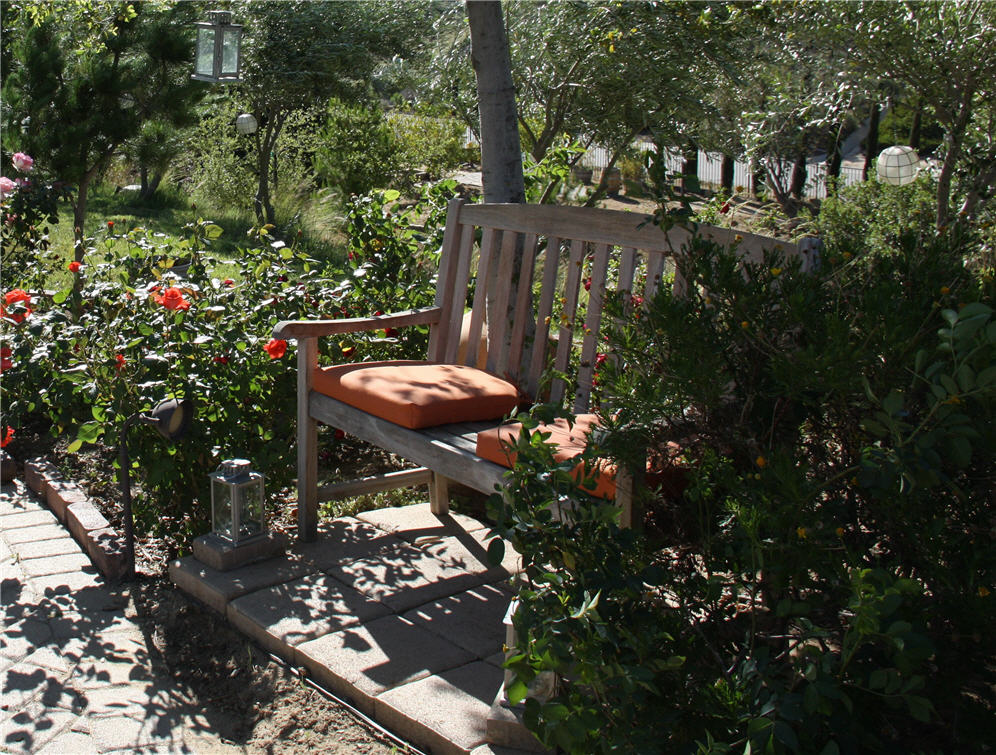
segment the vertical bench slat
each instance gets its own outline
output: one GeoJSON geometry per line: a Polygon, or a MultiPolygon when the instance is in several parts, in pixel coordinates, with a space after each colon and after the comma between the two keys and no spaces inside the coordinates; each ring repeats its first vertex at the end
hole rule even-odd
{"type": "MultiPolygon", "coordinates": [[[[466,293],[469,282],[475,230],[474,225],[461,225],[461,231],[459,245],[459,263],[456,269],[454,279],[454,286],[450,293],[450,297],[460,301],[454,303],[449,313],[449,320],[441,324],[446,326],[447,337],[441,359],[437,357],[429,357],[452,365],[457,362],[464,311],[466,304],[466,293]],[[463,297],[455,296],[454,292],[464,292],[463,297]]],[[[468,351],[472,350],[468,344],[468,351]]],[[[476,347],[473,353],[477,354],[476,347]]]]}
{"type": "MultiPolygon", "coordinates": [[[[566,373],[569,366],[570,354],[573,344],[573,320],[576,314],[582,269],[586,246],[584,241],[576,239],[571,242],[563,299],[563,308],[559,332],[557,352],[553,368],[559,372],[566,373]]],[[[566,387],[564,380],[558,378],[554,381],[551,391],[551,401],[558,404],[562,401],[566,387]]]]}
{"type": "Polygon", "coordinates": [[[317,423],[310,415],[308,398],[314,373],[317,368],[318,343],[317,338],[304,338],[298,340],[297,355],[297,393],[298,397],[297,414],[297,432],[298,454],[297,458],[298,526],[298,536],[302,542],[312,542],[317,539],[318,511],[318,491],[317,487],[318,459],[317,423]]]}
{"type": "Polygon", "coordinates": [[[525,234],[522,263],[519,274],[518,286],[508,358],[504,362],[499,364],[499,375],[509,374],[517,380],[522,370],[523,347],[526,333],[526,324],[530,319],[533,301],[532,289],[538,240],[536,234],[525,234]]]}
{"type": "Polygon", "coordinates": [[[588,303],[586,312],[575,399],[573,413],[582,413],[588,411],[594,368],[594,362],[597,348],[607,277],[608,265],[611,247],[607,244],[599,244],[596,248],[592,269],[588,303]]]}
{"type": "Polygon", "coordinates": [[[659,253],[649,253],[647,263],[647,278],[643,296],[648,301],[653,298],[661,282],[664,273],[665,263],[665,258],[663,254],[659,253]]]}
{"type": "Polygon", "coordinates": [[[633,281],[635,273],[637,254],[636,249],[629,247],[622,250],[620,258],[620,262],[616,290],[621,292],[626,291],[632,292],[633,281]]]}
{"type": "Polygon", "coordinates": [[[534,339],[529,369],[525,383],[525,390],[532,399],[537,399],[540,379],[546,367],[546,357],[549,340],[553,300],[556,292],[556,281],[559,265],[561,239],[557,237],[548,237],[547,242],[540,301],[538,307],[534,339]]]}
{"type": "Polygon", "coordinates": [[[482,235],[476,280],[475,294],[470,321],[467,353],[464,361],[465,365],[475,365],[477,358],[477,349],[472,345],[480,343],[481,335],[486,312],[488,283],[494,252],[496,232],[494,228],[484,228],[482,235]]]}
{"type": "Polygon", "coordinates": [[[449,341],[454,339],[452,328],[453,312],[458,309],[462,315],[463,306],[457,303],[451,293],[456,283],[462,250],[459,245],[459,212],[465,200],[454,198],[448,205],[446,223],[440,257],[440,266],[437,278],[437,288],[434,304],[442,309],[440,324],[431,329],[427,356],[429,360],[438,361],[443,359],[446,347],[449,341]]]}
{"type": "Polygon", "coordinates": [[[509,331],[509,303],[511,299],[512,282],[515,272],[515,257],[522,239],[519,234],[505,230],[502,234],[495,286],[492,299],[492,316],[489,320],[489,343],[487,369],[494,374],[505,377],[505,372],[500,368],[503,362],[507,363],[508,345],[506,336],[509,331]]]}

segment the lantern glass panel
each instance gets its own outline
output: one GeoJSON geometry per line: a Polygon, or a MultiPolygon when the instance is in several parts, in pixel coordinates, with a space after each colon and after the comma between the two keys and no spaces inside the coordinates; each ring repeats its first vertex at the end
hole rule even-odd
{"type": "Polygon", "coordinates": [[[213,76],[214,72],[214,51],[215,29],[208,27],[201,27],[198,29],[197,44],[197,51],[195,69],[195,74],[203,76],[213,76]]]}
{"type": "Polygon", "coordinates": [[[222,29],[222,67],[219,75],[225,77],[236,77],[239,71],[239,45],[241,28],[231,27],[222,29]]]}
{"type": "Polygon", "coordinates": [[[218,533],[227,537],[232,538],[232,515],[233,509],[232,502],[232,487],[223,479],[212,478],[212,508],[213,530],[218,533]]]}
{"type": "Polygon", "coordinates": [[[239,486],[239,499],[237,503],[239,510],[239,531],[235,539],[239,541],[244,540],[259,534],[263,531],[263,484],[261,479],[256,479],[246,484],[239,486]]]}

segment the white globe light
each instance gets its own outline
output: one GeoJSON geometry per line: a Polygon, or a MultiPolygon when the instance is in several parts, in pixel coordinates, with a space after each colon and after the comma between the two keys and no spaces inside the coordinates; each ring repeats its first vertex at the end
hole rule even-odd
{"type": "Polygon", "coordinates": [[[878,159],[876,171],[879,180],[894,185],[905,185],[910,183],[915,179],[920,167],[920,159],[917,153],[911,146],[891,146],[881,152],[878,159]]]}
{"type": "Polygon", "coordinates": [[[239,132],[243,134],[251,134],[256,132],[258,127],[257,119],[251,114],[246,113],[238,116],[236,120],[236,127],[239,132]]]}

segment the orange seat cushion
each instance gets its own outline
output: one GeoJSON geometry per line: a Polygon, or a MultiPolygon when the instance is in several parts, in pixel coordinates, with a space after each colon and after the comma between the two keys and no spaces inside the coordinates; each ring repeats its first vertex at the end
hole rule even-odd
{"type": "Polygon", "coordinates": [[[451,423],[500,419],[519,405],[521,398],[515,385],[482,370],[467,366],[416,361],[386,361],[341,365],[316,370],[313,380],[313,388],[321,393],[396,424],[412,429],[416,429],[451,423]]]}
{"type": "MultiPolygon", "coordinates": [[[[598,417],[593,414],[576,415],[573,427],[569,426],[566,419],[559,418],[553,423],[541,423],[535,430],[551,436],[545,442],[555,446],[554,457],[557,462],[573,459],[585,450],[587,434],[598,425],[598,417]]],[[[476,453],[480,457],[507,467],[513,467],[517,454],[509,447],[514,445],[522,429],[521,423],[510,423],[480,432],[477,437],[476,453]]],[[[593,489],[585,488],[591,495],[611,500],[615,495],[615,466],[603,461],[593,475],[595,484],[593,489]]],[[[572,471],[576,479],[580,479],[584,472],[583,463],[579,462],[572,471]]]]}

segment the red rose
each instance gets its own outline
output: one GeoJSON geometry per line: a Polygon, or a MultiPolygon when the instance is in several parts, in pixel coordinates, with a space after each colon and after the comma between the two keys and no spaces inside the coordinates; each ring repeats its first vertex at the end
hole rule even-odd
{"type": "Polygon", "coordinates": [[[14,365],[11,359],[12,355],[12,350],[8,347],[0,348],[0,373],[10,368],[14,365]]]}
{"type": "Polygon", "coordinates": [[[342,348],[342,356],[348,359],[355,353],[355,347],[351,346],[347,346],[342,348]]]}
{"type": "Polygon", "coordinates": [[[595,367],[596,369],[605,363],[607,359],[607,355],[604,353],[597,353],[595,361],[595,367]]]}
{"type": "Polygon", "coordinates": [[[114,221],[107,221],[107,226],[109,230],[113,230],[114,225],[114,221]]]}
{"type": "Polygon", "coordinates": [[[233,279],[227,278],[223,281],[223,285],[227,287],[232,287],[235,285],[235,281],[233,279]]]}
{"type": "Polygon", "coordinates": [[[9,313],[3,305],[0,305],[0,316],[5,316],[17,323],[23,322],[28,315],[33,311],[29,305],[31,300],[30,294],[20,289],[13,289],[4,295],[4,303],[8,306],[19,303],[23,303],[23,313],[19,312],[9,313]]]}
{"type": "Polygon", "coordinates": [[[343,430],[339,429],[335,429],[333,433],[334,439],[341,440],[345,438],[346,434],[343,430]]]}
{"type": "Polygon", "coordinates": [[[228,364],[229,360],[227,356],[216,356],[213,358],[213,362],[221,364],[228,364]]]}
{"type": "Polygon", "coordinates": [[[584,280],[584,284],[583,284],[586,291],[590,291],[591,283],[591,278],[589,277],[584,280]]]}
{"type": "Polygon", "coordinates": [[[263,348],[268,354],[271,359],[280,359],[285,355],[287,348],[287,344],[286,340],[273,338],[266,344],[265,344],[263,348]]]}
{"type": "Polygon", "coordinates": [[[0,438],[0,448],[6,447],[12,438],[14,436],[15,432],[13,428],[9,426],[5,426],[5,430],[3,434],[2,438],[0,438]]]}
{"type": "Polygon", "coordinates": [[[116,367],[119,371],[123,369],[126,363],[126,358],[120,353],[115,355],[116,367]]]}
{"type": "Polygon", "coordinates": [[[398,336],[398,330],[394,328],[386,328],[384,331],[386,337],[390,338],[398,336]]]}
{"type": "Polygon", "coordinates": [[[74,274],[79,272],[82,266],[81,262],[73,260],[75,261],[70,262],[68,266],[68,270],[74,274]]]}
{"type": "Polygon", "coordinates": [[[731,204],[730,201],[726,201],[722,206],[719,211],[721,214],[725,214],[729,212],[731,208],[731,204]]]}
{"type": "Polygon", "coordinates": [[[159,304],[170,310],[179,310],[184,311],[190,309],[190,303],[184,299],[182,290],[175,287],[169,287],[161,294],[154,295],[154,300],[159,304]]]}

